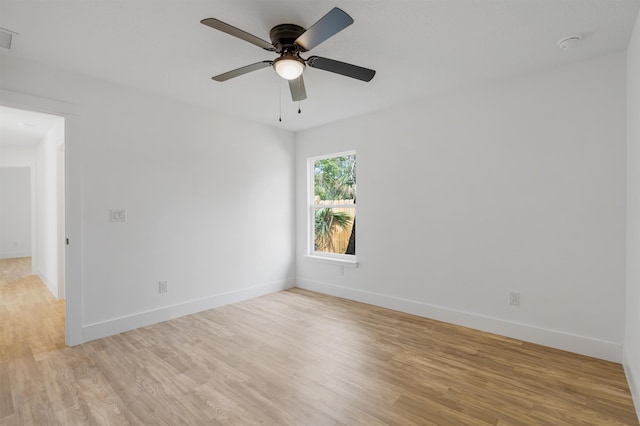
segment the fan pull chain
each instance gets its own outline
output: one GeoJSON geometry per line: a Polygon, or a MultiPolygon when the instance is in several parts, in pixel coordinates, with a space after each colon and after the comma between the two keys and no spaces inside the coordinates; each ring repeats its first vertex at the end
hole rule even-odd
{"type": "MultiPolygon", "coordinates": [[[[299,88],[298,89],[300,93],[301,91],[302,87],[302,78],[301,76],[298,80],[298,84],[299,88]]],[[[299,98],[298,104],[299,102],[298,114],[302,113],[301,112],[301,101],[299,98]]]]}
{"type": "Polygon", "coordinates": [[[280,78],[279,87],[279,122],[282,122],[282,82],[280,78]]]}

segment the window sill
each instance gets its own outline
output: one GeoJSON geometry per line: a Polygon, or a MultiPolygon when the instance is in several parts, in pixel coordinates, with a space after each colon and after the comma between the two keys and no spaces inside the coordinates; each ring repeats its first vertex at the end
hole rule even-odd
{"type": "Polygon", "coordinates": [[[334,258],[326,257],[311,255],[304,255],[304,257],[312,261],[322,263],[347,267],[352,268],[358,268],[358,260],[351,260],[334,258]]]}

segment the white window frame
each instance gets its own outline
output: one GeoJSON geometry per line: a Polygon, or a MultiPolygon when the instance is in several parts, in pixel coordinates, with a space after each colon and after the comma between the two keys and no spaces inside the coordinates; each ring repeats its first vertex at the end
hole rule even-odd
{"type": "MultiPolygon", "coordinates": [[[[353,155],[357,155],[355,150],[346,151],[307,158],[307,251],[305,257],[315,261],[349,267],[358,267],[357,254],[353,255],[321,252],[315,251],[315,212],[316,208],[353,208],[357,213],[357,208],[355,204],[318,205],[314,204],[315,200],[315,170],[314,165],[316,161],[325,159],[353,155]]],[[[357,240],[357,228],[356,230],[356,242],[357,240]]]]}

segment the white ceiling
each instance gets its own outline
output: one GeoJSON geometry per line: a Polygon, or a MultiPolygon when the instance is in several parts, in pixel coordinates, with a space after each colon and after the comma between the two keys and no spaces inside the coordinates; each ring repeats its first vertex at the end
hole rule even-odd
{"type": "Polygon", "coordinates": [[[223,111],[289,130],[300,130],[358,115],[412,99],[549,68],[626,48],[640,4],[640,0],[361,0],[348,1],[290,0],[285,1],[241,0],[194,1],[188,0],[70,0],[60,1],[0,0],[0,26],[20,33],[14,37],[11,54],[26,57],[52,65],[223,111]],[[308,67],[304,75],[308,97],[302,104],[302,114],[297,114],[298,105],[290,100],[288,87],[269,67],[222,83],[211,81],[211,76],[259,61],[273,59],[276,55],[199,23],[203,18],[214,17],[268,40],[270,28],[281,23],[294,23],[307,28],[335,6],[340,7],[354,18],[355,23],[308,53],[378,70],[373,80],[367,83],[308,67]],[[555,44],[560,38],[580,34],[584,40],[571,50],[562,51],[555,44]],[[283,123],[278,123],[279,89],[283,94],[283,123]]]}
{"type": "Polygon", "coordinates": [[[12,145],[33,146],[43,141],[48,132],[64,118],[58,116],[0,106],[0,149],[4,146],[12,145]]]}

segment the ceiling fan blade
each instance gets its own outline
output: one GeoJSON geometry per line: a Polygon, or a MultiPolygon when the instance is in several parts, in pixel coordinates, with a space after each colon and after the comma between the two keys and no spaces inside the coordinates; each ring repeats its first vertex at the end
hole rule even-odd
{"type": "Polygon", "coordinates": [[[201,23],[210,27],[218,30],[241,39],[264,49],[270,51],[275,51],[274,47],[271,43],[264,40],[217,19],[213,18],[208,18],[201,20],[201,23]]]}
{"type": "Polygon", "coordinates": [[[243,75],[256,70],[268,67],[272,65],[273,61],[263,61],[249,65],[212,77],[213,80],[221,82],[243,75]]]}
{"type": "Polygon", "coordinates": [[[311,50],[326,40],[339,32],[353,23],[354,21],[346,12],[336,7],[335,7],[314,24],[295,40],[295,44],[307,51],[311,50]]]}
{"type": "Polygon", "coordinates": [[[301,74],[297,79],[289,80],[289,87],[291,92],[292,100],[295,102],[303,100],[307,98],[303,77],[301,74]]]}
{"type": "Polygon", "coordinates": [[[313,68],[316,68],[335,73],[368,82],[374,77],[376,71],[358,66],[330,59],[316,56],[312,56],[307,61],[307,65],[313,68]]]}

